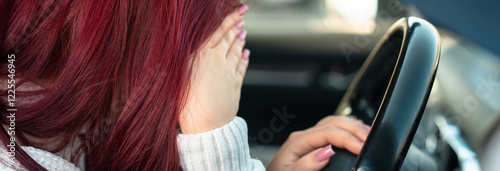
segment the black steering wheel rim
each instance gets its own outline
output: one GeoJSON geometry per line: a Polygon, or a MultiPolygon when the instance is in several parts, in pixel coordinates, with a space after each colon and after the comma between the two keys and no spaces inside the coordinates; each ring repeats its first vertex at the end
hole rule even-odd
{"type": "Polygon", "coordinates": [[[353,115],[367,123],[372,123],[372,127],[364,146],[354,163],[345,161],[348,156],[341,154],[337,154],[332,157],[329,164],[324,170],[399,170],[410,146],[425,108],[434,80],[439,60],[440,48],[440,40],[438,32],[431,24],[424,20],[416,17],[405,17],[393,24],[368,57],[348,89],[334,115],[353,115]],[[345,166],[353,163],[353,166],[345,166]]]}

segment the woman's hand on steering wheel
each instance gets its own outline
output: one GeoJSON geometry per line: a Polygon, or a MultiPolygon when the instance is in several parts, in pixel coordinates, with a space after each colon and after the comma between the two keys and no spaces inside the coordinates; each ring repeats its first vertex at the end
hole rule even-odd
{"type": "Polygon", "coordinates": [[[328,116],[318,122],[315,126],[305,130],[293,132],[288,138],[273,158],[267,165],[267,170],[289,170],[312,171],[319,170],[326,166],[331,156],[335,153],[332,149],[330,144],[340,148],[344,148],[356,154],[359,154],[370,129],[370,126],[364,124],[360,121],[346,117],[338,116],[328,116]]]}

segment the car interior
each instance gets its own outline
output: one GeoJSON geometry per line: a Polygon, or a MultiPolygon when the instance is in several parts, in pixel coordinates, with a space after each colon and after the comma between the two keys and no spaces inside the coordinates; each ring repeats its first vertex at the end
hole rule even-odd
{"type": "Polygon", "coordinates": [[[243,85],[238,115],[248,122],[251,156],[260,159],[265,164],[270,160],[291,132],[306,129],[328,115],[352,115],[373,127],[359,157],[341,149],[335,149],[336,153],[325,170],[500,170],[500,142],[500,37],[500,23],[493,21],[500,16],[494,9],[500,6],[500,2],[459,0],[452,2],[445,1],[377,0],[253,0],[248,2],[250,9],[245,18],[248,35],[246,47],[253,51],[243,85]]]}

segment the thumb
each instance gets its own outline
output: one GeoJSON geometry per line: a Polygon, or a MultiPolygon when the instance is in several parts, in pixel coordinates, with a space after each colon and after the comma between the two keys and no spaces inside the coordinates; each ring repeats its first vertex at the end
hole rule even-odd
{"type": "Polygon", "coordinates": [[[326,166],[331,156],[333,156],[335,153],[332,148],[332,145],[328,145],[320,149],[317,149],[303,156],[293,164],[292,169],[292,170],[311,171],[318,171],[326,166]]]}

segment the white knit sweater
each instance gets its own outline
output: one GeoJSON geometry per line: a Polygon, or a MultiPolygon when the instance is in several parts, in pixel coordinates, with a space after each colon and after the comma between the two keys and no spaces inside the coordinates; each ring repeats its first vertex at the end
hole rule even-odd
{"type": "MultiPolygon", "coordinates": [[[[209,171],[228,170],[232,171],[243,170],[254,171],[266,170],[261,161],[251,158],[249,151],[247,127],[246,122],[241,117],[237,117],[229,123],[219,128],[207,132],[195,134],[179,134],[177,138],[177,142],[179,150],[181,166],[185,171],[189,171],[193,170],[200,171],[209,171]]],[[[48,170],[62,171],[82,170],[73,164],[54,154],[43,150],[31,147],[22,147],[32,158],[48,170]]],[[[8,154],[5,148],[0,148],[0,171],[26,170],[17,161],[11,162],[8,154]]]]}

